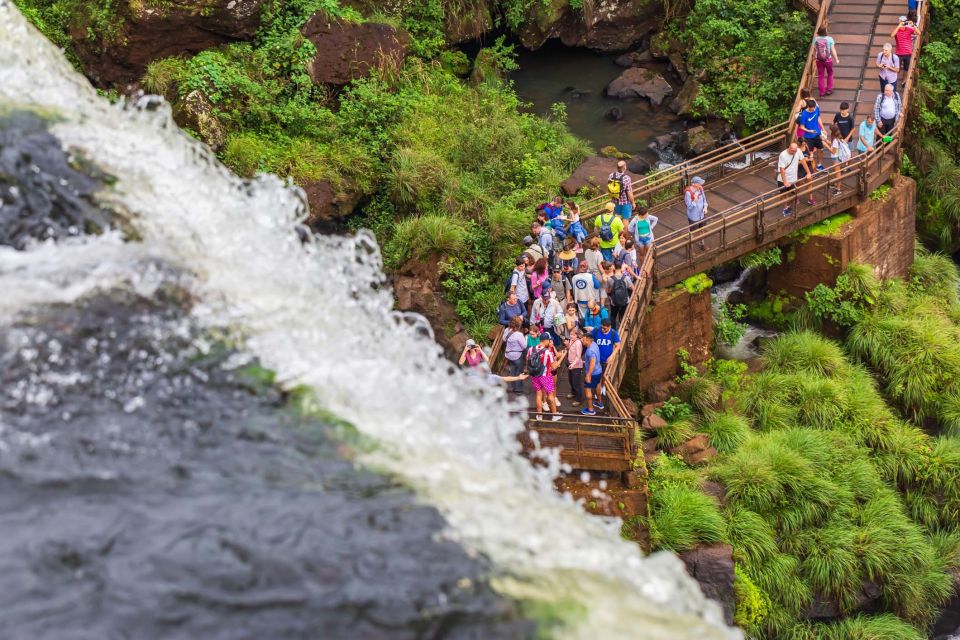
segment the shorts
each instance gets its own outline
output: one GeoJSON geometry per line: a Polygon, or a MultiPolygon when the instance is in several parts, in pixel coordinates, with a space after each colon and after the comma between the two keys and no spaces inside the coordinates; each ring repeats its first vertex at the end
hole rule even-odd
{"type": "Polygon", "coordinates": [[[548,375],[532,377],[530,378],[533,389],[548,394],[552,394],[554,391],[554,381],[553,376],[548,374],[548,375]]]}
{"type": "Polygon", "coordinates": [[[613,262],[614,258],[613,253],[614,248],[605,248],[601,247],[600,250],[602,256],[604,260],[609,262],[613,262]]]}
{"type": "Polygon", "coordinates": [[[779,193],[785,193],[792,190],[796,189],[796,183],[791,184],[790,186],[785,186],[782,182],[778,181],[777,182],[779,193]]]}
{"type": "Polygon", "coordinates": [[[584,378],[583,384],[586,389],[590,389],[592,390],[596,388],[600,382],[602,375],[595,373],[591,376],[591,380],[589,382],[584,378]]]}
{"type": "Polygon", "coordinates": [[[822,137],[818,135],[814,137],[803,137],[810,149],[816,149],[823,150],[824,148],[822,137]]]}
{"type": "Polygon", "coordinates": [[[617,204],[613,212],[625,219],[629,219],[632,215],[632,211],[633,207],[630,203],[624,204],[617,204]]]}
{"type": "Polygon", "coordinates": [[[652,235],[650,236],[636,236],[635,239],[636,244],[644,247],[648,246],[652,243],[653,239],[652,235]]]}
{"type": "Polygon", "coordinates": [[[696,230],[704,227],[706,223],[705,219],[696,220],[696,221],[688,219],[688,224],[691,230],[696,230]]]}

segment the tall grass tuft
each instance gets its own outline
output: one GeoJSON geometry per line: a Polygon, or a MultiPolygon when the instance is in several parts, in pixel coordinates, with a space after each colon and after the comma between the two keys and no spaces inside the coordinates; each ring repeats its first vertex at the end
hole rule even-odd
{"type": "Polygon", "coordinates": [[[675,484],[665,484],[652,494],[650,504],[650,539],[654,548],[680,551],[692,548],[701,543],[715,543],[723,540],[726,527],[718,506],[712,498],[695,489],[675,484]]]}
{"type": "Polygon", "coordinates": [[[721,453],[732,453],[750,436],[750,422],[744,417],[735,413],[725,411],[705,418],[698,426],[698,430],[708,436],[712,445],[721,453]]]}
{"type": "Polygon", "coordinates": [[[764,364],[771,370],[781,372],[807,372],[820,376],[831,376],[842,372],[848,365],[842,350],[837,344],[817,334],[807,331],[786,333],[766,345],[763,352],[764,364]]]}

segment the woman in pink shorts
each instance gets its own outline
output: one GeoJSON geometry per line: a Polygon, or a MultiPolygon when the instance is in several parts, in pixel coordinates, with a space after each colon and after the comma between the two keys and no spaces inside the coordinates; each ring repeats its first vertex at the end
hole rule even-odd
{"type": "MultiPolygon", "coordinates": [[[[542,409],[545,395],[549,403],[550,409],[553,414],[552,421],[558,421],[562,418],[557,413],[554,372],[558,359],[555,354],[550,337],[546,334],[541,334],[539,345],[529,351],[527,358],[527,372],[530,376],[531,383],[535,392],[535,406],[538,412],[542,409]]],[[[543,420],[542,414],[538,413],[535,419],[543,420]]]]}

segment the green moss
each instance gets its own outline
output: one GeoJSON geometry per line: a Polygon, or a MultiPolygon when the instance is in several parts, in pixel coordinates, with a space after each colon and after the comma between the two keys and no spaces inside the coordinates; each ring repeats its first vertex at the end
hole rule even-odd
{"type": "Polygon", "coordinates": [[[691,295],[697,295],[713,286],[713,281],[708,277],[706,273],[699,273],[687,278],[681,282],[678,286],[683,288],[691,295]]]}
{"type": "Polygon", "coordinates": [[[759,630],[769,614],[770,606],[769,598],[751,579],[738,562],[734,567],[735,573],[734,587],[735,591],[735,606],[734,623],[749,633],[755,633],[759,630]]]}
{"type": "Polygon", "coordinates": [[[840,213],[798,231],[790,236],[799,239],[804,242],[811,237],[824,236],[829,236],[839,231],[842,226],[853,219],[852,215],[848,213],[840,213]]]}
{"type": "Polygon", "coordinates": [[[746,317],[753,322],[776,329],[784,329],[791,325],[795,310],[801,302],[782,291],[778,293],[772,293],[759,303],[751,303],[747,305],[746,317]]]}

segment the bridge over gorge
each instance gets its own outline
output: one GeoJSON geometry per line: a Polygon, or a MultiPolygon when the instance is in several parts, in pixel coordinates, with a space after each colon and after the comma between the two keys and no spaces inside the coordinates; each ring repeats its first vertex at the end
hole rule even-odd
{"type": "MultiPolygon", "coordinates": [[[[770,247],[791,233],[855,206],[889,178],[899,168],[904,127],[918,73],[916,54],[902,94],[903,114],[891,142],[881,143],[868,153],[856,155],[836,172],[826,170],[791,192],[779,194],[775,184],[777,156],[795,136],[795,126],[791,119],[693,159],[637,180],[632,188],[636,199],[651,203],[650,212],[659,217],[654,251],[648,253],[642,270],[646,274],[635,289],[620,328],[621,343],[604,372],[607,415],[587,418],[571,410],[557,422],[529,420],[521,441],[528,450],[536,445],[561,448],[561,459],[575,469],[625,472],[637,468],[643,473],[643,456],[635,451],[636,417],[628,410],[619,393],[629,362],[636,356],[639,332],[652,292],[749,253],[770,247]],[[703,227],[695,231],[688,229],[682,192],[694,175],[705,178],[710,211],[703,227]],[[788,205],[794,214],[784,218],[782,211],[788,205]]],[[[819,101],[825,122],[829,122],[843,100],[849,102],[857,125],[872,111],[879,85],[874,60],[905,10],[905,0],[821,0],[816,27],[826,26],[836,41],[841,64],[835,66],[835,93],[819,101]]],[[[791,114],[798,112],[802,88],[815,93],[816,71],[812,44],[791,114]]],[[[602,194],[581,206],[583,221],[597,216],[610,198],[602,194]]],[[[490,359],[495,372],[504,366],[502,331],[498,330],[490,359]]],[[[558,398],[566,393],[565,375],[559,375],[558,398]]],[[[921,2],[920,25],[925,23],[927,2],[921,2]]]]}

